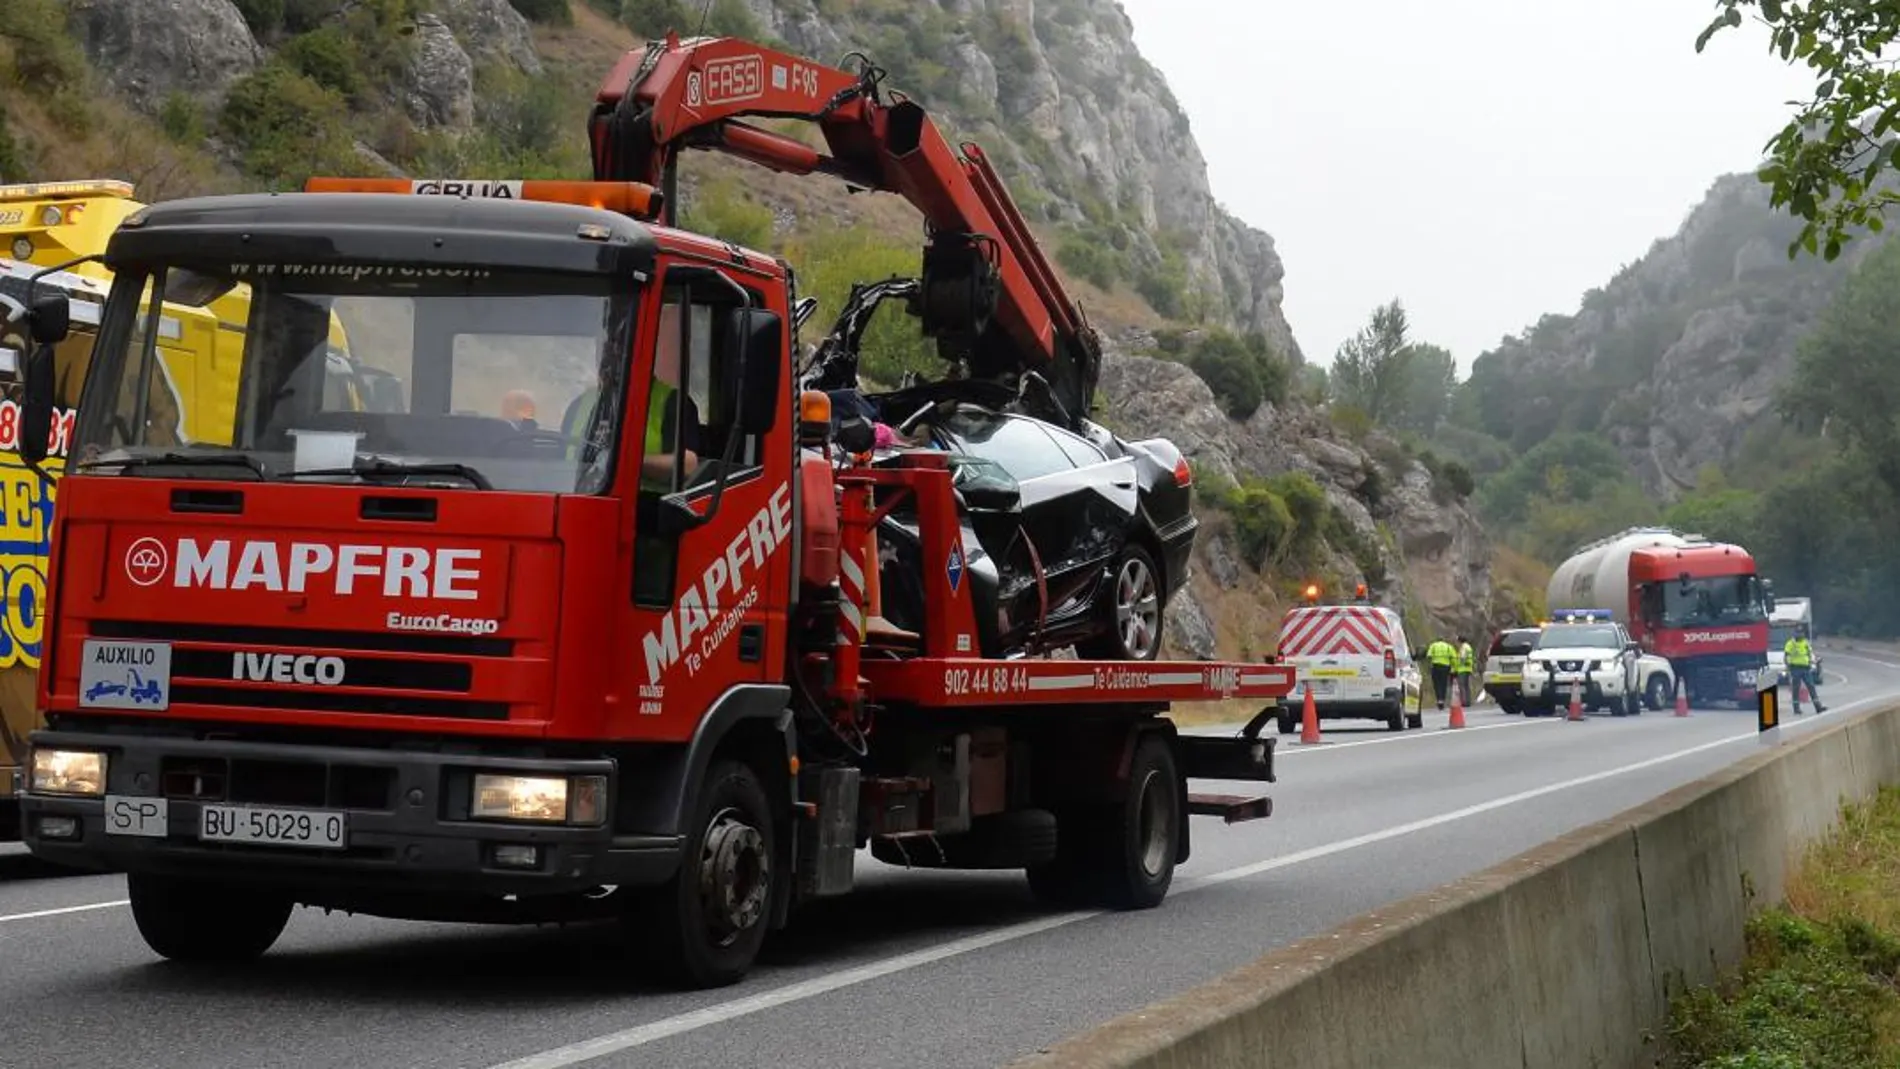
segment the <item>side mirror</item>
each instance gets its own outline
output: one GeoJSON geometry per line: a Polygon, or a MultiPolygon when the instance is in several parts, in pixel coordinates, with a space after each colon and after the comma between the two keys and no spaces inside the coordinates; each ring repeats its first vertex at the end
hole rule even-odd
{"type": "Polygon", "coordinates": [[[726,381],[737,385],[736,393],[730,398],[733,420],[714,420],[732,426],[743,434],[762,434],[774,428],[779,416],[778,397],[783,365],[787,362],[784,350],[784,323],[776,313],[760,308],[740,307],[732,310],[727,319],[727,343],[724,357],[726,381]]]}
{"type": "Polygon", "coordinates": [[[36,298],[28,314],[28,332],[35,344],[21,369],[24,386],[17,449],[22,461],[35,469],[48,455],[54,413],[55,383],[53,346],[70,334],[70,301],[63,293],[36,298]]]}

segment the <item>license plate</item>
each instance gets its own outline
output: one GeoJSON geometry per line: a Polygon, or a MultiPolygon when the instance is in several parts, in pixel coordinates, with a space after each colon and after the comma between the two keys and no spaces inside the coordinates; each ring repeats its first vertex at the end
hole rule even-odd
{"type": "Polygon", "coordinates": [[[1737,677],[1737,683],[1752,686],[1757,682],[1758,674],[1755,670],[1738,670],[1737,677]]]}
{"type": "Polygon", "coordinates": [[[226,805],[205,805],[201,811],[200,839],[205,840],[330,849],[343,849],[346,845],[347,818],[345,813],[334,811],[272,808],[226,805]]]}
{"type": "Polygon", "coordinates": [[[162,798],[107,795],[104,799],[104,823],[106,834],[113,835],[156,838],[165,838],[168,828],[168,801],[162,798]]]}
{"type": "Polygon", "coordinates": [[[83,643],[79,675],[79,705],[87,708],[164,710],[168,708],[171,677],[171,647],[169,643],[86,639],[83,643]]]}

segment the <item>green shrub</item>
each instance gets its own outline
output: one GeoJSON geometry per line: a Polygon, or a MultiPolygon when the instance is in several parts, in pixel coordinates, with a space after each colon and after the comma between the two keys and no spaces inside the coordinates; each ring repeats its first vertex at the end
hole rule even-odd
{"type": "Polygon", "coordinates": [[[173,91],[166,98],[161,107],[158,117],[160,127],[167,137],[177,144],[195,146],[201,142],[205,135],[203,116],[196,102],[188,95],[180,91],[173,91]]]}
{"type": "Polygon", "coordinates": [[[23,178],[27,170],[26,153],[9,128],[7,115],[4,104],[4,99],[0,99],[0,182],[13,182],[23,178]]]}
{"type": "Polygon", "coordinates": [[[28,91],[47,97],[83,81],[87,68],[84,55],[67,30],[65,10],[57,0],[4,0],[0,5],[0,36],[11,44],[13,56],[13,79],[28,91]]]}
{"type": "Polygon", "coordinates": [[[1082,278],[1105,290],[1112,289],[1116,281],[1117,273],[1116,259],[1090,238],[1065,239],[1058,248],[1057,259],[1061,266],[1077,277],[1082,278]]]}
{"type": "Polygon", "coordinates": [[[619,20],[635,32],[648,39],[662,37],[670,30],[685,36],[691,35],[699,23],[696,11],[681,0],[624,0],[619,11],[619,20]]]}
{"type": "Polygon", "coordinates": [[[1257,367],[1250,355],[1235,347],[1209,343],[1197,347],[1188,361],[1189,365],[1214,393],[1230,417],[1245,420],[1256,411],[1263,400],[1264,392],[1257,367]]]}
{"type": "Polygon", "coordinates": [[[298,184],[311,174],[334,169],[346,173],[355,166],[347,132],[340,126],[344,103],[338,96],[285,65],[274,61],[232,84],[219,116],[219,128],[239,146],[245,169],[268,185],[279,188],[298,184]]]}
{"type": "Polygon", "coordinates": [[[573,16],[568,0],[509,0],[512,7],[524,17],[533,22],[562,26],[573,25],[573,16]]]}
{"type": "Polygon", "coordinates": [[[365,90],[365,79],[359,67],[359,54],[354,42],[341,26],[332,24],[292,38],[279,52],[280,60],[319,86],[347,97],[355,98],[365,90]]]}
{"type": "Polygon", "coordinates": [[[283,28],[286,12],[286,0],[234,0],[235,5],[254,36],[264,40],[273,37],[283,28]]]}
{"type": "Polygon", "coordinates": [[[344,7],[344,0],[283,0],[282,26],[285,31],[292,34],[300,34],[317,29],[340,15],[344,7]]]}

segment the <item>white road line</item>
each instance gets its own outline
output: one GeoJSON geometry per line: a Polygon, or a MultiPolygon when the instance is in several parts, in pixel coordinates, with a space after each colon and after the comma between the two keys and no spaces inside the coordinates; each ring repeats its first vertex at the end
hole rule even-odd
{"type": "MultiPolygon", "coordinates": [[[[1093,910],[1068,913],[1002,928],[745,997],[712,1005],[503,1063],[490,1069],[559,1069],[763,1011],[809,999],[836,990],[1041,933],[1102,915],[1108,911],[1093,910]]],[[[1423,831],[1535,798],[1652,767],[1758,736],[1752,730],[1642,761],[1548,785],[1409,823],[1179,882],[1172,893],[1186,893],[1423,831]]],[[[1853,707],[1892,699],[1884,696],[1852,702],[1830,717],[1784,725],[1784,730],[1835,720],[1853,707]]]]}
{"type": "MultiPolygon", "coordinates": [[[[1471,726],[1455,731],[1445,728],[1412,729],[1405,733],[1383,737],[1345,742],[1324,742],[1317,746],[1289,742],[1275,748],[1276,760],[1293,754],[1329,752],[1358,747],[1383,744],[1449,738],[1478,731],[1543,725],[1563,722],[1561,718],[1535,718],[1498,723],[1471,726]]],[[[1322,740],[1326,736],[1322,722],[1322,740]]]]}
{"type": "Polygon", "coordinates": [[[0,915],[0,923],[20,921],[121,907],[129,904],[129,899],[108,901],[48,909],[8,915],[0,915]]]}

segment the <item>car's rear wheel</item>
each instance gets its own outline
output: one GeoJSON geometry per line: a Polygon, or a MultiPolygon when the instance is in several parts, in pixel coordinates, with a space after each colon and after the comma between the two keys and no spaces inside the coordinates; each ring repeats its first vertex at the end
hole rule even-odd
{"type": "Polygon", "coordinates": [[[1147,661],[1156,659],[1160,651],[1162,636],[1162,606],[1160,573],[1152,557],[1141,545],[1131,542],[1117,555],[1111,569],[1109,582],[1097,605],[1098,635],[1076,644],[1077,654],[1084,659],[1147,661]]]}
{"type": "Polygon", "coordinates": [[[1645,702],[1652,711],[1661,710],[1671,699],[1669,681],[1666,677],[1659,673],[1651,676],[1645,690],[1645,702]]]}

